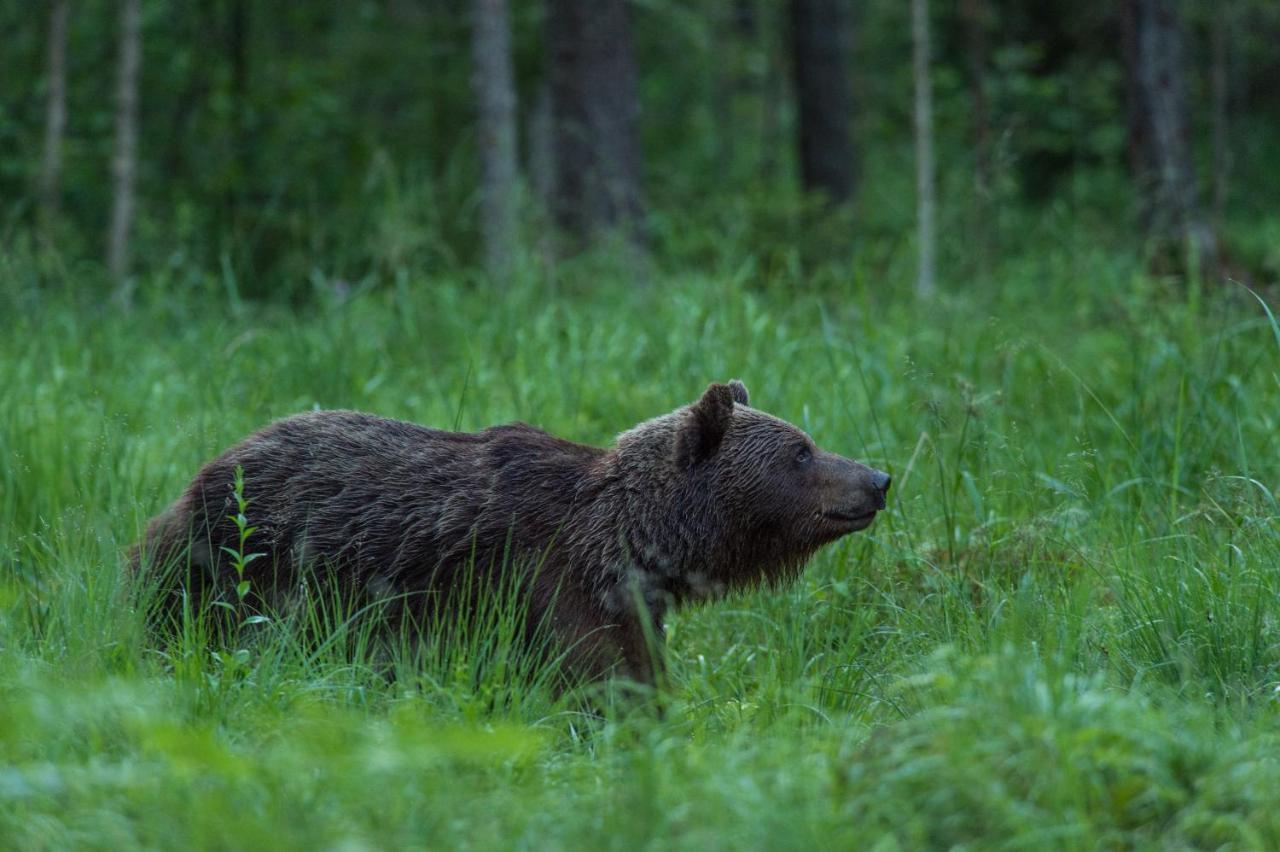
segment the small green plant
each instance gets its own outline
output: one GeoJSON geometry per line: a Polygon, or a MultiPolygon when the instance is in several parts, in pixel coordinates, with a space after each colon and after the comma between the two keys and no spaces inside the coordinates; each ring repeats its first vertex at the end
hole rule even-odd
{"type": "MultiPolygon", "coordinates": [[[[251,589],[251,581],[245,578],[245,572],[249,564],[263,556],[262,552],[247,552],[248,541],[258,528],[249,524],[246,513],[251,501],[245,497],[243,467],[236,465],[232,487],[232,493],[236,506],[236,511],[227,517],[235,524],[237,531],[237,542],[235,547],[223,546],[221,550],[231,558],[231,566],[235,573],[235,605],[220,600],[217,604],[233,610],[237,615],[243,615],[246,599],[251,589]]],[[[254,615],[243,619],[237,627],[242,627],[268,620],[263,615],[254,615]]]]}
{"type": "Polygon", "coordinates": [[[246,568],[250,563],[263,556],[263,552],[248,552],[249,540],[258,528],[249,524],[246,513],[251,501],[245,497],[245,484],[243,467],[236,465],[231,493],[235,504],[235,512],[227,516],[237,528],[237,539],[235,547],[224,546],[220,549],[230,557],[235,576],[234,601],[214,600],[212,606],[227,612],[231,620],[231,629],[224,638],[229,641],[225,648],[216,648],[211,651],[211,658],[216,664],[215,670],[204,672],[207,687],[216,695],[225,696],[228,689],[245,681],[250,671],[250,651],[240,640],[244,629],[248,626],[268,622],[267,616],[260,614],[247,614],[248,608],[246,600],[252,588],[251,581],[245,577],[246,568]]]}
{"type": "Polygon", "coordinates": [[[232,566],[236,573],[237,579],[235,590],[238,602],[243,602],[251,587],[250,581],[244,578],[244,572],[249,563],[261,557],[262,553],[245,553],[246,545],[250,536],[258,529],[254,526],[250,526],[245,513],[251,501],[244,497],[244,478],[242,466],[237,465],[234,472],[233,497],[237,505],[235,514],[228,516],[236,526],[238,531],[238,542],[235,548],[225,547],[221,548],[232,558],[232,566]]]}

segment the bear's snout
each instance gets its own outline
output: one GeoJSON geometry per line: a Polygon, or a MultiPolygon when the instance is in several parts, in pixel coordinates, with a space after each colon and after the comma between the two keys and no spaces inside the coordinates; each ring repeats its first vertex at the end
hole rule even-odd
{"type": "Polygon", "coordinates": [[[886,497],[892,480],[889,474],[835,454],[825,454],[824,460],[827,473],[822,501],[823,505],[822,514],[828,522],[832,522],[844,531],[853,531],[864,528],[872,522],[876,513],[886,508],[886,497]]]}
{"type": "Polygon", "coordinates": [[[868,467],[869,477],[869,485],[876,510],[882,510],[886,508],[887,502],[887,496],[892,480],[888,473],[874,469],[868,467]]]}

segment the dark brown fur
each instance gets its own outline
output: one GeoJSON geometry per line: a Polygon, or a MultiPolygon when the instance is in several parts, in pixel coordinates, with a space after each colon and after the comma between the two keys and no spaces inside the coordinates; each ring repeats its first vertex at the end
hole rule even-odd
{"type": "Polygon", "coordinates": [[[642,682],[654,681],[650,640],[662,635],[663,614],[670,605],[713,597],[735,588],[792,578],[817,548],[866,525],[883,505],[889,476],[817,448],[803,431],[749,406],[746,388],[736,382],[711,385],[698,402],[624,431],[610,451],[576,444],[523,424],[498,426],[476,433],[451,433],[349,411],[326,411],[298,415],[274,423],[207,463],[177,502],[151,522],[133,558],[138,567],[189,561],[190,572],[176,572],[172,600],[185,588],[197,601],[226,596],[236,583],[225,548],[237,546],[232,485],[236,466],[243,467],[249,522],[258,527],[247,549],[267,554],[249,565],[245,573],[263,606],[279,606],[296,592],[308,568],[324,564],[345,589],[407,601],[444,600],[471,576],[483,594],[514,579],[534,621],[546,619],[573,675],[592,680],[617,669],[642,682]]]}

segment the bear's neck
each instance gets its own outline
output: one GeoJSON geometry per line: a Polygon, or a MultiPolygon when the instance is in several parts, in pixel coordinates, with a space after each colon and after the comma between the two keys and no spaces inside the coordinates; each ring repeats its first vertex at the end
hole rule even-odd
{"type": "MultiPolygon", "coordinates": [[[[634,607],[638,599],[658,617],[668,606],[717,598],[733,590],[794,575],[810,554],[785,553],[783,536],[743,535],[711,496],[705,484],[667,464],[653,464],[653,460],[667,461],[662,442],[651,446],[625,448],[633,452],[613,452],[606,458],[606,484],[591,514],[603,513],[615,520],[616,550],[595,556],[605,558],[604,572],[609,584],[601,594],[613,609],[634,607]]],[[[644,437],[656,439],[664,436],[652,433],[644,437]]]]}

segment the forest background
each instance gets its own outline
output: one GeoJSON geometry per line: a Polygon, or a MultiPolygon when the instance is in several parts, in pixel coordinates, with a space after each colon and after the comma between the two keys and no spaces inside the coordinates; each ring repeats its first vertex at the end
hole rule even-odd
{"type": "Polygon", "coordinates": [[[315,0],[11,0],[0,5],[0,818],[0,837],[16,848],[153,846],[860,846],[1274,846],[1280,843],[1280,536],[1276,434],[1280,432],[1280,170],[1280,6],[1266,0],[946,0],[544,0],[315,0]],[[821,444],[894,473],[892,506],[872,529],[822,553],[795,588],[755,593],[673,617],[665,717],[619,708],[597,718],[546,689],[495,632],[452,640],[387,680],[368,644],[327,611],[314,614],[340,640],[313,648],[282,622],[228,648],[189,633],[159,648],[147,636],[120,554],[208,457],[273,418],[314,407],[353,407],[452,429],[519,419],[595,445],[731,376],[746,380],[756,404],[804,426],[821,444]]]}

